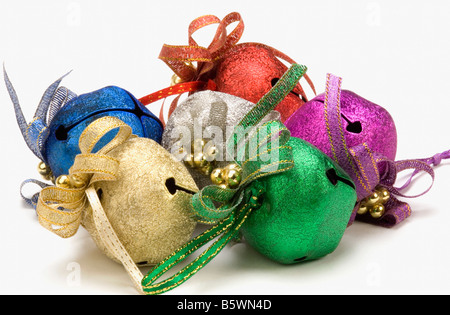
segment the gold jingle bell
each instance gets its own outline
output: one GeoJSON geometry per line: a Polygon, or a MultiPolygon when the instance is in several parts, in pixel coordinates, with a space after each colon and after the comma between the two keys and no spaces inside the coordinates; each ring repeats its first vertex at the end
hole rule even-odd
{"type": "Polygon", "coordinates": [[[232,163],[223,168],[224,169],[218,168],[214,169],[211,174],[211,179],[214,185],[218,185],[223,188],[229,188],[233,189],[238,187],[242,179],[241,173],[241,169],[238,164],[232,163]]]}
{"type": "Polygon", "coordinates": [[[373,206],[379,203],[380,203],[381,199],[379,194],[378,191],[375,190],[375,191],[372,195],[368,196],[366,200],[366,204],[369,206],[373,206]]]}
{"type": "Polygon", "coordinates": [[[71,181],[69,175],[61,175],[57,177],[55,181],[55,185],[60,188],[67,188],[65,189],[71,188],[71,181]]]}
{"type": "Polygon", "coordinates": [[[206,159],[206,156],[202,153],[196,153],[198,154],[194,154],[193,163],[196,168],[202,168],[206,166],[207,166],[208,162],[206,159]]]}
{"type": "Polygon", "coordinates": [[[366,213],[369,209],[369,208],[366,203],[362,202],[361,203],[357,212],[357,214],[362,215],[366,213]]]}
{"type": "Polygon", "coordinates": [[[385,208],[383,204],[377,204],[369,210],[372,217],[377,218],[379,218],[383,216],[385,212],[385,208]]]}
{"type": "Polygon", "coordinates": [[[55,185],[60,188],[64,188],[66,189],[73,188],[77,189],[82,188],[87,184],[88,179],[88,175],[82,174],[84,175],[78,174],[74,174],[70,175],[60,175],[55,181],[55,185]]]}
{"type": "Polygon", "coordinates": [[[221,168],[217,168],[213,170],[210,175],[211,181],[216,185],[220,185],[224,183],[225,181],[223,177],[222,170],[221,168]]]}
{"type": "MultiPolygon", "coordinates": [[[[207,145],[207,140],[200,138],[196,138],[191,144],[191,154],[185,157],[184,164],[189,167],[197,170],[201,173],[205,175],[210,176],[213,172],[216,159],[218,152],[217,147],[213,144],[207,145]]],[[[181,148],[179,153],[182,154],[184,153],[184,148],[181,148]]]]}
{"type": "Polygon", "coordinates": [[[173,74],[171,78],[171,81],[170,86],[173,86],[177,84],[182,83],[182,81],[180,77],[179,77],[175,74],[173,74]]]}
{"type": "Polygon", "coordinates": [[[45,163],[41,161],[39,163],[37,168],[39,173],[43,178],[43,179],[48,180],[53,180],[53,175],[51,170],[49,166],[45,163]]]}
{"type": "Polygon", "coordinates": [[[236,164],[232,164],[228,165],[224,168],[225,172],[225,182],[227,182],[229,187],[233,189],[234,188],[238,187],[241,181],[241,171],[240,167],[236,164]]]}
{"type": "Polygon", "coordinates": [[[384,187],[377,187],[373,193],[369,196],[363,199],[360,203],[359,210],[358,208],[357,214],[361,215],[366,214],[368,211],[372,217],[376,219],[380,218],[384,215],[385,211],[385,206],[386,202],[390,199],[390,192],[384,187]]]}
{"type": "Polygon", "coordinates": [[[390,192],[385,188],[383,187],[379,189],[379,193],[380,197],[383,202],[384,203],[385,203],[389,200],[390,196],[390,192]]]}

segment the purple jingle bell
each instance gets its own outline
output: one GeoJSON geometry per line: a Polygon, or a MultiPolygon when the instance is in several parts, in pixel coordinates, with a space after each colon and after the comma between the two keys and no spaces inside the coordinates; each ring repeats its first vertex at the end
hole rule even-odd
{"type": "Polygon", "coordinates": [[[434,172],[431,166],[439,164],[441,160],[450,158],[450,150],[437,154],[431,158],[395,161],[397,142],[396,129],[392,118],[386,110],[379,106],[364,99],[352,92],[341,90],[341,78],[328,74],[325,93],[318,96],[298,109],[285,123],[292,136],[304,139],[320,149],[338,163],[348,174],[356,185],[357,201],[349,225],[357,218],[382,226],[390,227],[399,223],[411,215],[411,208],[408,203],[398,200],[397,197],[403,197],[412,198],[420,196],[427,192],[431,187],[421,194],[414,196],[406,196],[402,192],[411,182],[413,177],[420,171],[427,172],[434,181],[434,172]],[[400,188],[394,187],[398,173],[405,170],[414,170],[409,180],[400,188]]]}
{"type": "MultiPolygon", "coordinates": [[[[395,159],[397,147],[397,134],[394,122],[390,114],[382,107],[369,101],[350,91],[346,90],[341,90],[340,97],[340,124],[342,124],[343,137],[344,137],[348,147],[352,147],[361,144],[365,142],[372,150],[381,154],[391,160],[395,159]]],[[[326,95],[327,94],[323,93],[306,103],[295,112],[285,123],[292,136],[301,138],[313,144],[333,159],[332,148],[329,139],[327,128],[327,122],[324,118],[324,106],[326,95]]]]}

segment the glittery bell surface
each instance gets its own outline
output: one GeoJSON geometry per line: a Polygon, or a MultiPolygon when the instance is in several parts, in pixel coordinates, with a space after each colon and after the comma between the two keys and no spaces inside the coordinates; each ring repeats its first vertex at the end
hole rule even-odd
{"type": "MultiPolygon", "coordinates": [[[[214,138],[215,144],[221,153],[218,158],[215,167],[222,168],[231,162],[226,157],[225,146],[227,136],[247,113],[255,104],[238,97],[224,93],[212,91],[204,91],[194,93],[181,103],[177,107],[169,118],[162,136],[162,146],[170,152],[176,151],[179,144],[183,142],[185,146],[189,146],[196,139],[214,138]]],[[[188,168],[199,188],[206,186],[211,184],[210,176],[197,171],[196,169],[188,168]]],[[[280,120],[280,115],[277,111],[272,111],[264,118],[263,122],[270,120],[280,120]]]]}
{"type": "MultiPolygon", "coordinates": [[[[390,114],[382,107],[369,101],[350,91],[346,90],[342,90],[341,95],[341,113],[345,139],[348,147],[350,147],[366,143],[370,149],[383,155],[389,159],[394,160],[396,155],[397,145],[397,134],[394,122],[390,114]]],[[[299,109],[286,121],[285,125],[290,131],[292,136],[301,138],[311,143],[331,157],[332,154],[324,117],[324,94],[317,95],[317,97],[306,103],[299,109]]]]}
{"type": "Polygon", "coordinates": [[[350,178],[341,168],[322,152],[302,139],[292,137],[286,144],[292,146],[295,165],[293,169],[282,173],[260,179],[262,183],[266,185],[266,193],[264,194],[262,206],[251,213],[241,229],[246,241],[262,254],[274,260],[284,264],[292,264],[302,261],[316,259],[333,252],[338,245],[345,231],[356,200],[356,192],[350,178]]]}
{"type": "MultiPolygon", "coordinates": [[[[217,69],[216,76],[214,80],[217,86],[217,90],[226,93],[240,97],[254,103],[258,102],[273,86],[282,76],[288,69],[274,54],[274,53],[263,45],[248,43],[235,46],[231,51],[224,55],[217,69]]],[[[299,108],[304,104],[304,99],[299,95],[303,92],[297,87],[274,109],[281,113],[281,121],[285,121],[289,117],[299,108]]]]}
{"type": "MultiPolygon", "coordinates": [[[[197,186],[184,165],[175,159],[157,143],[147,138],[132,138],[108,153],[108,155],[119,160],[120,164],[116,181],[101,182],[94,184],[105,212],[118,237],[134,261],[139,265],[149,265],[157,263],[183,244],[189,241],[196,225],[195,221],[191,218],[190,207],[190,201],[193,193],[197,192],[197,186]]],[[[84,211],[82,223],[91,235],[98,247],[110,257],[114,257],[105,246],[101,240],[94,225],[91,208],[87,207],[84,211]]]]}
{"type": "MultiPolygon", "coordinates": [[[[92,92],[81,95],[73,99],[57,112],[49,126],[49,135],[45,143],[45,151],[44,156],[53,173],[56,177],[62,174],[67,174],[70,167],[73,164],[75,156],[80,153],[78,146],[79,136],[89,124],[98,118],[105,116],[114,116],[120,119],[129,125],[133,130],[134,134],[160,142],[162,133],[162,125],[158,118],[155,116],[132,95],[128,92],[118,87],[111,86],[92,92]]],[[[106,137],[101,141],[109,141],[106,137]]]]}

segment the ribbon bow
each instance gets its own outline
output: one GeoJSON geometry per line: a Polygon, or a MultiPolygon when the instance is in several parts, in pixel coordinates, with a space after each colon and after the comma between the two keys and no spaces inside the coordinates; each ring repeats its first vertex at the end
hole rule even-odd
{"type": "Polygon", "coordinates": [[[411,212],[410,206],[405,202],[399,201],[395,196],[411,198],[419,197],[429,191],[434,183],[432,182],[428,189],[419,195],[411,196],[407,196],[401,193],[402,190],[409,186],[414,176],[421,171],[428,173],[434,182],[434,172],[430,165],[436,165],[440,163],[443,158],[450,158],[450,150],[427,159],[416,159],[396,161],[392,161],[378,153],[371,150],[366,143],[349,148],[346,143],[343,130],[340,112],[340,95],[342,78],[329,74],[327,74],[326,93],[324,105],[324,116],[331,149],[334,160],[347,172],[355,183],[358,199],[350,221],[349,225],[355,220],[358,210],[365,201],[364,199],[372,195],[377,188],[384,188],[388,190],[390,194],[389,200],[384,204],[385,212],[380,218],[373,218],[367,215],[361,215],[357,217],[363,221],[368,221],[382,226],[389,227],[394,226],[410,216],[411,212]],[[408,169],[413,169],[414,171],[410,178],[402,187],[398,188],[394,187],[397,178],[397,174],[408,169]]]}
{"type": "Polygon", "coordinates": [[[294,166],[291,147],[285,145],[290,136],[289,131],[279,121],[271,121],[259,127],[254,133],[246,134],[237,131],[240,129],[254,126],[287,95],[306,71],[306,67],[294,64],[283,76],[278,82],[252,109],[235,128],[234,132],[227,142],[228,153],[233,152],[234,161],[239,165],[242,170],[243,179],[237,189],[228,189],[212,185],[204,188],[193,197],[192,202],[193,209],[200,221],[208,223],[216,223],[213,227],[193,239],[153,268],[142,280],[143,291],[148,294],[157,294],[165,292],[174,288],[188,279],[215,257],[230,241],[238,235],[240,228],[252,211],[260,206],[261,198],[265,191],[265,186],[256,179],[286,171],[294,166]],[[158,283],[154,282],[171,268],[185,259],[195,251],[217,237],[219,238],[205,251],[180,271],[171,277],[158,283]]]}
{"type": "MultiPolygon", "coordinates": [[[[172,86],[150,94],[139,99],[142,104],[146,105],[172,95],[180,94],[173,101],[169,109],[168,116],[172,114],[182,93],[199,91],[205,89],[212,90],[216,89],[214,81],[215,70],[225,54],[238,47],[249,45],[256,45],[265,48],[273,53],[277,57],[291,64],[296,64],[296,62],[288,56],[274,48],[260,43],[238,43],[244,31],[244,23],[240,14],[236,12],[232,12],[226,16],[221,20],[217,17],[213,15],[207,15],[197,18],[190,23],[188,30],[188,45],[170,45],[164,44],[158,57],[165,62],[174,73],[178,80],[172,86]],[[208,47],[204,47],[197,44],[192,35],[197,31],[212,24],[218,24],[215,35],[208,47]],[[236,27],[228,34],[226,27],[237,21],[236,27]],[[197,62],[195,67],[192,62],[197,62]]],[[[307,74],[303,75],[315,93],[314,85],[307,74]]],[[[296,84],[302,96],[306,99],[306,96],[300,84],[296,84]]],[[[163,111],[164,103],[160,110],[160,120],[164,123],[163,111]]]]}
{"type": "Polygon", "coordinates": [[[105,116],[91,123],[80,136],[79,143],[81,154],[77,155],[73,165],[69,171],[69,176],[81,180],[79,187],[65,188],[54,186],[50,186],[43,188],[39,195],[36,210],[40,224],[47,229],[61,237],[66,238],[73,236],[77,231],[81,223],[82,213],[89,203],[93,211],[94,223],[103,242],[117,260],[121,261],[137,288],[141,291],[140,283],[142,279],[141,273],[121,243],[109,221],[103,209],[94,186],[95,182],[115,180],[120,161],[107,155],[107,153],[123,143],[133,136],[131,127],[115,117],[105,116]],[[115,137],[95,153],[92,152],[103,136],[109,137],[108,133],[116,128],[120,128],[115,137]]]}

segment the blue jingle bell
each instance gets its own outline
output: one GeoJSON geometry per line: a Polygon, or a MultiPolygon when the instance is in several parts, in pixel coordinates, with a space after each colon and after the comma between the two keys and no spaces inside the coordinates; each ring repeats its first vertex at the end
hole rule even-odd
{"type": "MultiPolygon", "coordinates": [[[[32,121],[27,124],[19,103],[17,95],[4,68],[4,79],[11,99],[13,103],[18,124],[26,143],[33,153],[47,165],[55,178],[63,174],[67,174],[74,161],[75,156],[80,153],[78,145],[79,138],[83,130],[93,121],[104,116],[115,116],[130,126],[136,136],[149,138],[160,144],[163,130],[162,122],[144,106],[129,92],[119,87],[109,86],[96,91],[78,96],[65,87],[58,87],[61,81],[67,74],[57,80],[47,88],[38,106],[32,121]]],[[[108,142],[114,134],[104,137],[101,142],[108,142]]],[[[103,143],[98,143],[100,148],[103,143]]]]}

